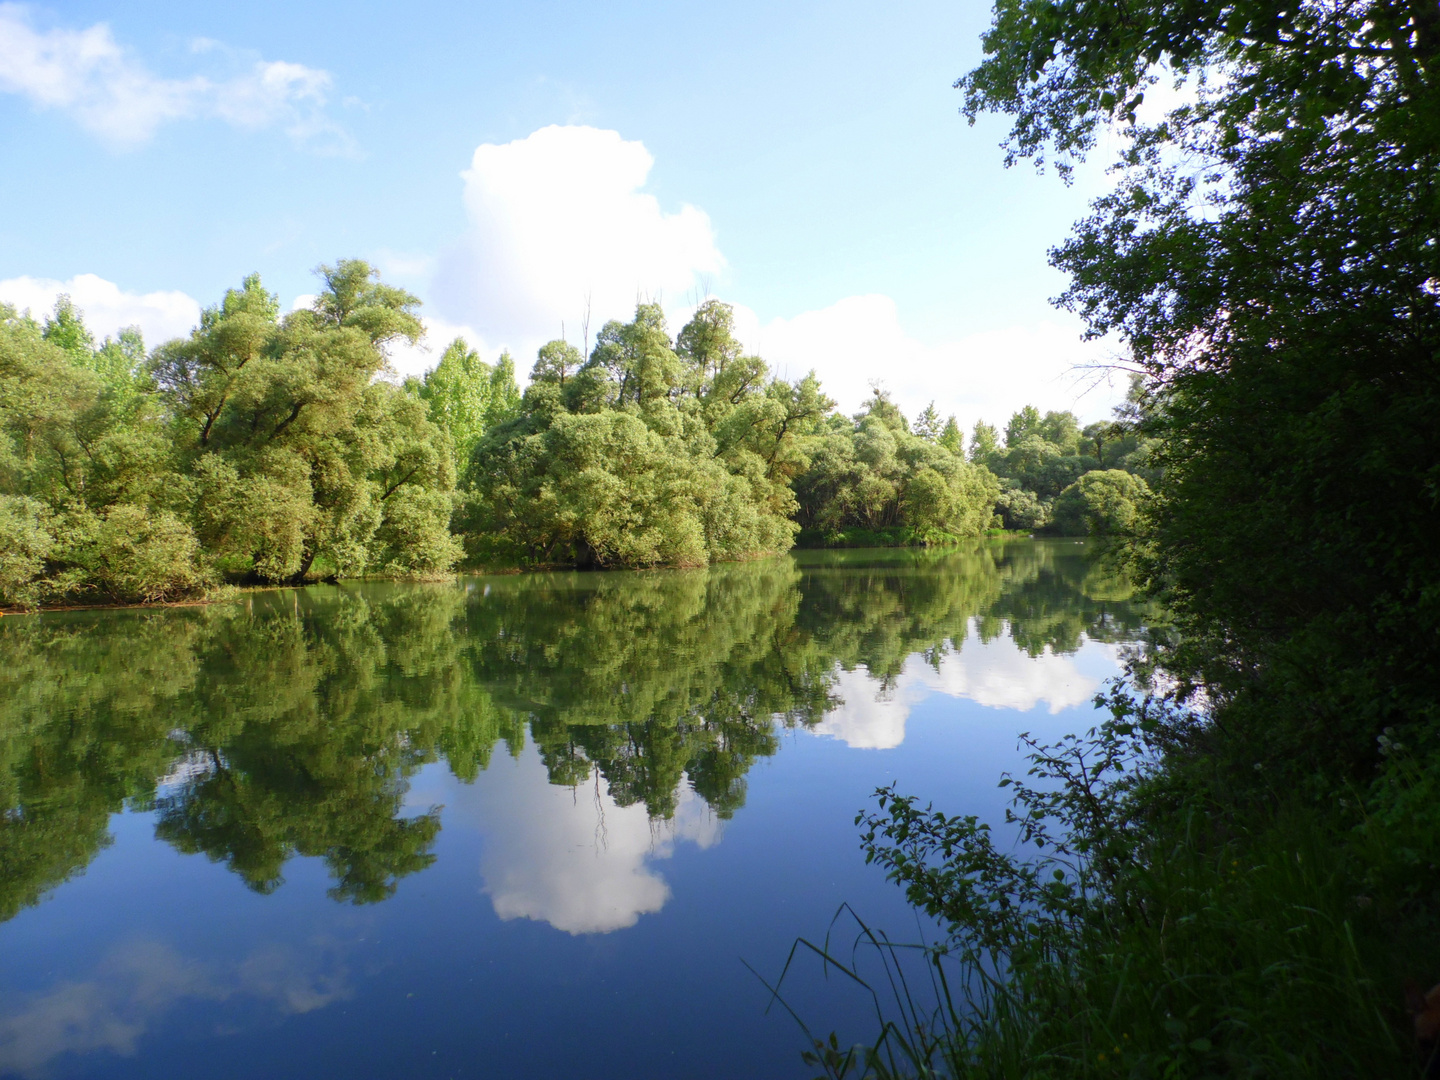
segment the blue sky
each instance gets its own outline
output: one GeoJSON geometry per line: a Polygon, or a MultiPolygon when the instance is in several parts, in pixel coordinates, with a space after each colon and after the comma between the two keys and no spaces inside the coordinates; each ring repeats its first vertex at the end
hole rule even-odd
{"type": "MultiPolygon", "coordinates": [[[[1103,179],[1091,168],[1071,190],[1027,167],[1002,168],[998,119],[966,126],[952,81],[978,60],[987,3],[831,3],[639,3],[202,5],[174,3],[0,4],[0,283],[0,299],[35,308],[66,286],[102,331],[118,320],[138,321],[153,337],[171,332],[253,269],[288,303],[313,289],[312,267],[342,256],[365,256],[424,299],[434,346],[463,333],[488,357],[509,346],[526,370],[537,343],[565,329],[575,339],[588,293],[593,329],[643,295],[659,295],[675,316],[706,291],[736,304],[745,339],[788,375],[814,367],[847,409],[877,377],[912,411],[930,398],[968,424],[982,414],[996,421],[1023,402],[1102,415],[1120,388],[1086,389],[1070,367],[1109,355],[1078,343],[1078,324],[1046,303],[1064,284],[1044,259],[1103,179]]],[[[396,367],[420,370],[436,353],[400,352],[396,367]]]]}

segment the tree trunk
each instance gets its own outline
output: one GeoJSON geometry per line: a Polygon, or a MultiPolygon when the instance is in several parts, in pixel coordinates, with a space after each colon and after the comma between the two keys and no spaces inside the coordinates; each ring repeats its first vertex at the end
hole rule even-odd
{"type": "Polygon", "coordinates": [[[296,572],[286,583],[298,586],[305,584],[305,577],[312,565],[318,552],[315,546],[307,541],[304,548],[300,565],[296,572]]]}

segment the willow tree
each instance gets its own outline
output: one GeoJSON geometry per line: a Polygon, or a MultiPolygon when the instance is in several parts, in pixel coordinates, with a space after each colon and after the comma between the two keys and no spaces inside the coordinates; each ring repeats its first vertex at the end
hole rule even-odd
{"type": "Polygon", "coordinates": [[[475,552],[551,562],[606,566],[691,566],[786,551],[795,533],[790,479],[805,465],[804,438],[832,407],[813,377],[793,383],[773,379],[759,357],[746,356],[735,339],[729,307],[712,301],[702,306],[673,342],[658,304],[639,304],[633,321],[606,323],[589,358],[577,367],[578,353],[561,341],[542,347],[517,419],[492,431],[478,444],[465,480],[472,493],[466,526],[475,552]]]}
{"type": "Polygon", "coordinates": [[[420,573],[448,569],[460,553],[447,528],[453,504],[454,469],[448,437],[426,418],[425,404],[378,376],[386,370],[385,344],[398,339],[417,340],[422,331],[414,296],[379,282],[367,263],[348,259],[318,270],[325,286],[313,305],[280,318],[278,301],[253,274],[205,313],[190,337],[158,348],[150,366],[174,416],[176,442],[194,490],[194,513],[200,538],[226,569],[271,581],[302,581],[319,559],[334,573],[351,574],[371,569],[395,573],[420,573]]]}

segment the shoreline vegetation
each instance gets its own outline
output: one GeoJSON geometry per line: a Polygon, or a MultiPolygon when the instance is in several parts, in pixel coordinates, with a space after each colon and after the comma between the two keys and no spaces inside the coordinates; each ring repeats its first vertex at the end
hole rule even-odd
{"type": "Polygon", "coordinates": [[[191,336],[148,348],[133,327],[98,344],[66,296],[41,320],[0,306],[0,610],[185,602],[220,596],[229,588],[365,577],[426,580],[463,568],[684,568],[774,555],[801,546],[929,546],[1015,530],[1117,536],[1132,529],[1154,478],[1153,443],[1140,429],[1151,406],[1139,381],[1113,420],[1081,428],[1074,414],[1023,409],[1000,431],[977,423],[968,450],[953,417],[942,422],[933,404],[912,421],[878,388],[855,416],[840,414],[813,374],[786,382],[737,343],[729,306],[709,299],[672,338],[659,305],[640,303],[631,322],[607,322],[588,353],[561,339],[541,347],[523,394],[508,353],[490,365],[457,339],[424,377],[395,381],[385,348],[421,336],[417,298],[383,283],[365,262],[348,260],[317,269],[323,286],[312,306],[281,316],[278,299],[253,274],[205,312],[191,336]]]}
{"type": "MultiPolygon", "coordinates": [[[[1122,547],[1137,585],[1168,614],[1119,683],[1097,701],[1105,722],[1049,747],[1022,736],[1030,768],[998,780],[1014,796],[1005,822],[985,823],[887,787],[857,816],[863,852],[940,926],[939,941],[905,947],[861,924],[811,945],[829,973],[848,972],[871,988],[882,1020],[868,1044],[812,1036],[805,1060],[825,1077],[1083,1078],[1280,1077],[1440,1077],[1440,439],[1440,11],[1431,3],[1088,4],[1078,0],[997,0],[981,64],[958,81],[967,116],[1008,115],[1007,164],[1029,158],[1064,174],[1096,147],[1119,149],[1111,188],[1050,257],[1071,281],[1058,303],[1083,317],[1092,336],[1116,335],[1140,376],[1149,496],[1122,547]]],[[[1108,486],[1092,471],[1073,490],[1108,486]]]]}

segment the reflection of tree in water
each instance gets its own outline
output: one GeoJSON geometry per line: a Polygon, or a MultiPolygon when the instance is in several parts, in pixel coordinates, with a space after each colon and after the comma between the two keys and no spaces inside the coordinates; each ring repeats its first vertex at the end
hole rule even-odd
{"type": "Polygon", "coordinates": [[[124,614],[107,619],[106,634],[95,635],[86,622],[62,615],[38,619],[7,619],[0,633],[0,920],[9,918],[91,861],[108,842],[108,816],[130,798],[144,798],[175,757],[175,745],[167,736],[172,705],[194,682],[196,631],[189,621],[124,614]]]}
{"type": "Polygon", "coordinates": [[[528,575],[451,585],[363,585],[256,594],[241,603],[187,611],[113,612],[6,619],[0,633],[0,918],[7,918],[85,865],[107,842],[108,816],[125,805],[157,811],[157,834],[181,850],[223,861],[258,892],[278,887],[286,860],[297,854],[323,858],[332,873],[334,898],[363,903],[388,897],[400,878],[430,864],[439,817],[404,812],[409,778],[426,762],[443,759],[461,780],[475,780],[499,745],[518,755],[528,730],[554,783],[578,786],[602,775],[614,801],[669,818],[686,783],[722,818],[744,805],[746,776],[755,759],[775,754],[782,728],[814,725],[834,706],[835,672],[863,667],[883,685],[916,653],[936,664],[974,629],[987,641],[1006,632],[1028,653],[1074,650],[1083,637],[1128,641],[1140,633],[1144,612],[1129,601],[1128,587],[1079,544],[985,542],[945,551],[826,552],[688,572],[528,575]]]}
{"type": "Polygon", "coordinates": [[[653,816],[671,816],[684,777],[720,816],[729,817],[744,801],[744,777],[754,759],[776,752],[776,725],[815,724],[831,706],[828,675],[793,647],[798,575],[787,558],[690,572],[634,573],[503,580],[470,609],[474,672],[500,703],[524,715],[554,783],[579,783],[598,767],[618,805],[645,804],[653,816]]]}
{"type": "Polygon", "coordinates": [[[200,749],[209,768],[158,801],[157,834],[182,850],[225,860],[253,888],[266,893],[280,884],[283,864],[293,854],[323,857],[335,878],[332,896],[361,903],[387,898],[400,878],[433,862],[430,849],[439,830],[438,811],[407,817],[401,813],[410,775],[450,746],[458,769],[474,776],[502,737],[518,747],[521,733],[496,714],[483,691],[464,675],[465,635],[453,631],[464,612],[464,593],[454,588],[415,587],[372,595],[338,589],[286,595],[293,604],[255,602],[248,616],[222,621],[202,650],[193,721],[185,727],[189,747],[200,749]]]}
{"type": "Polygon", "coordinates": [[[1112,565],[1107,553],[1091,542],[1057,541],[1047,544],[1013,544],[1006,547],[998,569],[1006,582],[1000,600],[983,615],[977,628],[981,641],[1002,637],[1001,623],[1017,646],[1035,657],[1047,650],[1059,653],[1075,652],[1084,639],[1112,642],[1133,641],[1143,633],[1150,610],[1132,601],[1134,589],[1112,565]]]}

